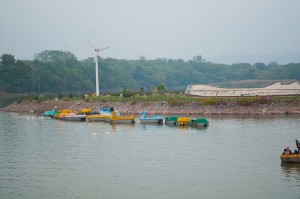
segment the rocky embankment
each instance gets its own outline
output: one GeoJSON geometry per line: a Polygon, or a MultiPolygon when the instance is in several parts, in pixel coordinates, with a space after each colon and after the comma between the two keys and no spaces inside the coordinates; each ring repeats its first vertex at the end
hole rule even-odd
{"type": "Polygon", "coordinates": [[[292,103],[283,102],[279,103],[263,104],[256,104],[249,106],[241,106],[237,104],[221,105],[205,105],[198,103],[186,103],[178,105],[172,105],[166,102],[95,102],[75,101],[53,100],[45,101],[41,102],[33,101],[27,101],[25,100],[21,102],[16,102],[9,105],[1,109],[1,111],[14,112],[22,112],[41,113],[47,110],[55,109],[59,110],[66,109],[71,109],[80,112],[80,110],[88,106],[93,112],[97,112],[99,107],[108,107],[113,106],[115,110],[119,111],[122,114],[134,114],[138,115],[144,110],[146,110],[148,114],[179,115],[237,115],[274,114],[300,114],[300,105],[298,102],[292,103]]]}

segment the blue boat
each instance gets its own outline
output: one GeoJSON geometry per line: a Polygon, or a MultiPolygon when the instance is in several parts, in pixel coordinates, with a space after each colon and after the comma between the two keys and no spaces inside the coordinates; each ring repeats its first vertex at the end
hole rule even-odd
{"type": "Polygon", "coordinates": [[[147,115],[146,111],[143,111],[141,116],[140,119],[141,123],[152,123],[163,124],[164,117],[161,115],[151,116],[147,116],[147,115]]]}
{"type": "Polygon", "coordinates": [[[101,107],[103,108],[99,108],[98,111],[101,115],[112,115],[112,113],[114,110],[114,108],[112,107],[101,107]]]}

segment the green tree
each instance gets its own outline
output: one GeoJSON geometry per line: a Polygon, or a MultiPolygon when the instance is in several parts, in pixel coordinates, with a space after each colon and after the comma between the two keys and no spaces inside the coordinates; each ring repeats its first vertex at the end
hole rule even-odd
{"type": "Polygon", "coordinates": [[[165,87],[162,83],[161,85],[157,85],[155,88],[155,91],[159,94],[164,94],[165,92],[165,87]]]}
{"type": "Polygon", "coordinates": [[[198,62],[200,63],[204,61],[204,60],[201,55],[198,55],[193,57],[193,61],[198,62]]]}
{"type": "Polygon", "coordinates": [[[16,61],[13,55],[9,54],[2,54],[1,59],[1,64],[5,66],[12,65],[14,65],[16,61]]]}
{"type": "Polygon", "coordinates": [[[42,62],[46,62],[63,63],[68,63],[72,62],[77,61],[77,60],[76,56],[72,53],[68,51],[52,50],[45,50],[40,53],[36,54],[34,58],[35,59],[38,61],[42,62]]]}
{"type": "Polygon", "coordinates": [[[255,63],[254,65],[258,70],[262,70],[266,68],[266,65],[263,63],[257,62],[259,63],[255,63]]]}

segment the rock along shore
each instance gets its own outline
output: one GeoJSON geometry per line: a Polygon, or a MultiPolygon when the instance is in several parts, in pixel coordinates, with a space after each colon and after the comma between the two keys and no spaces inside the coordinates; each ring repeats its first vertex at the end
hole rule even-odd
{"type": "Polygon", "coordinates": [[[38,114],[56,108],[56,110],[71,109],[79,112],[82,108],[89,107],[93,112],[97,112],[99,107],[113,107],[122,114],[133,114],[138,115],[144,110],[146,110],[148,114],[153,115],[159,114],[168,115],[247,115],[270,114],[300,114],[300,104],[296,102],[291,103],[285,102],[266,104],[255,104],[248,106],[242,106],[237,104],[221,105],[205,105],[198,103],[186,103],[178,105],[172,105],[166,102],[94,102],[76,101],[54,100],[50,100],[41,102],[24,100],[18,103],[16,102],[0,109],[2,111],[11,112],[36,113],[38,114]]]}

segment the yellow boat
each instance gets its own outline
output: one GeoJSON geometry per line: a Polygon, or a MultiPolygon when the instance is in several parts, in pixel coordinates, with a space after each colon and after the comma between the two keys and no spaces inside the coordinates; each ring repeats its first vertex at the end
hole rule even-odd
{"type": "Polygon", "coordinates": [[[92,110],[90,108],[86,107],[87,108],[83,108],[81,111],[81,113],[85,114],[86,115],[92,114],[91,113],[92,110]]]}
{"type": "Polygon", "coordinates": [[[300,163],[300,154],[292,154],[286,155],[282,154],[280,157],[282,162],[286,162],[284,163],[288,162],[295,163],[300,163]]]}
{"type": "Polygon", "coordinates": [[[88,115],[87,117],[87,121],[92,121],[90,122],[95,121],[110,121],[111,116],[110,115],[106,115],[96,114],[94,115],[88,115]]]}
{"type": "Polygon", "coordinates": [[[281,156],[280,156],[282,163],[300,163],[300,143],[296,138],[295,142],[296,140],[296,146],[297,148],[293,154],[292,152],[288,146],[285,148],[281,156]]]}
{"type": "Polygon", "coordinates": [[[180,126],[184,126],[185,124],[189,124],[191,122],[191,118],[189,117],[178,117],[177,122],[180,126]]]}
{"type": "Polygon", "coordinates": [[[67,109],[63,109],[60,113],[54,115],[54,118],[57,119],[63,119],[70,113],[75,113],[76,115],[76,111],[67,109]]]}
{"type": "Polygon", "coordinates": [[[135,116],[133,115],[127,116],[123,116],[117,115],[115,111],[113,111],[111,117],[110,122],[113,123],[135,123],[135,116]]]}
{"type": "Polygon", "coordinates": [[[177,122],[179,126],[183,126],[187,125],[191,126],[208,127],[209,125],[209,123],[207,119],[205,118],[198,118],[182,117],[178,117],[177,122]]]}

